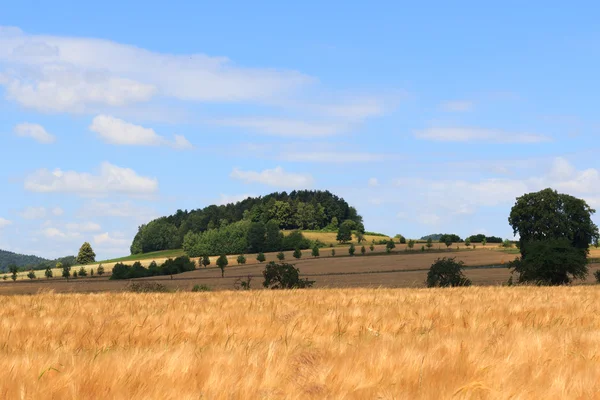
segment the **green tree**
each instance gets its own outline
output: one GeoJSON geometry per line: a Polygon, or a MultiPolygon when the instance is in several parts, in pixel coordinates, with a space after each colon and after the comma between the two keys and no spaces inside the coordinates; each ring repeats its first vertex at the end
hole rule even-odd
{"type": "Polygon", "coordinates": [[[452,244],[453,243],[451,239],[447,237],[446,237],[444,241],[445,246],[446,244],[448,251],[449,249],[449,248],[452,244]]]}
{"type": "Polygon", "coordinates": [[[279,226],[277,222],[273,220],[266,223],[266,240],[265,247],[264,251],[273,252],[278,251],[282,249],[283,234],[280,230],[279,226]]]}
{"type": "Polygon", "coordinates": [[[72,277],[75,279],[79,276],[78,275],[77,271],[73,271],[72,277]]]}
{"type": "Polygon", "coordinates": [[[57,263],[57,268],[62,268],[62,277],[66,278],[68,280],[71,275],[71,266],[65,263],[66,264],[57,263]]]}
{"type": "Polygon", "coordinates": [[[465,245],[466,247],[470,247],[471,243],[471,239],[469,238],[468,237],[465,241],[465,245]]]}
{"type": "Polygon", "coordinates": [[[375,248],[374,244],[372,243],[369,247],[371,252],[373,252],[375,248]]]}
{"type": "Polygon", "coordinates": [[[355,247],[353,243],[351,243],[349,248],[348,250],[348,254],[349,252],[350,256],[354,256],[355,252],[355,247]]]}
{"type": "Polygon", "coordinates": [[[483,246],[486,246],[487,242],[487,239],[484,237],[481,242],[483,246]]]}
{"type": "Polygon", "coordinates": [[[455,261],[455,258],[445,258],[438,259],[433,263],[428,272],[426,282],[427,287],[439,287],[470,286],[472,282],[463,275],[464,262],[460,261],[455,261]]]}
{"type": "Polygon", "coordinates": [[[407,244],[407,247],[412,250],[414,248],[415,242],[413,239],[410,239],[407,244]]]}
{"type": "Polygon", "coordinates": [[[336,240],[341,243],[345,243],[352,240],[352,229],[353,225],[352,221],[344,221],[340,226],[338,230],[338,234],[337,235],[336,240]]]}
{"type": "Polygon", "coordinates": [[[561,194],[549,188],[538,192],[526,194],[518,198],[511,210],[509,221],[515,235],[520,234],[518,245],[521,257],[509,265],[519,276],[519,281],[555,285],[570,283],[574,279],[583,279],[588,275],[587,258],[590,244],[598,240],[600,236],[597,226],[592,222],[591,217],[595,212],[585,201],[566,194],[561,194]]]}
{"type": "Polygon", "coordinates": [[[336,253],[335,249],[332,249],[331,252],[331,256],[334,257],[336,253]]]}
{"type": "Polygon", "coordinates": [[[277,255],[277,259],[281,261],[285,260],[285,254],[283,252],[279,252],[277,255]]]}
{"type": "Polygon", "coordinates": [[[433,238],[428,238],[426,244],[427,249],[429,249],[433,246],[432,239],[433,238]]]}
{"type": "Polygon", "coordinates": [[[246,257],[242,254],[237,257],[237,261],[238,265],[244,265],[246,262],[246,257]]]}
{"type": "Polygon", "coordinates": [[[45,277],[48,279],[53,277],[53,272],[50,266],[47,266],[46,270],[45,271],[45,277]]]}
{"type": "Polygon", "coordinates": [[[298,247],[294,250],[293,255],[293,257],[297,259],[300,259],[302,256],[302,251],[298,247]]]}
{"type": "Polygon", "coordinates": [[[93,277],[94,275],[94,271],[93,267],[90,271],[90,276],[93,277]]]}
{"type": "Polygon", "coordinates": [[[386,246],[386,250],[389,254],[396,246],[393,240],[391,239],[387,242],[386,246]]]}
{"type": "Polygon", "coordinates": [[[14,281],[18,280],[17,279],[18,268],[16,265],[12,264],[10,265],[9,266],[9,271],[11,274],[11,279],[14,281]]]}
{"type": "Polygon", "coordinates": [[[81,277],[83,277],[87,276],[87,272],[85,268],[82,266],[81,266],[78,272],[78,276],[81,277]]]}
{"type": "Polygon", "coordinates": [[[84,265],[89,264],[95,262],[95,259],[96,255],[93,250],[91,246],[88,242],[85,242],[81,247],[78,254],[77,259],[77,263],[80,264],[84,265]]]}
{"type": "Polygon", "coordinates": [[[35,279],[36,279],[36,275],[33,269],[31,269],[27,275],[28,278],[32,280],[35,279]]]}
{"type": "Polygon", "coordinates": [[[316,245],[315,245],[312,250],[312,256],[315,257],[319,257],[320,255],[320,250],[318,246],[316,245]]]}
{"type": "Polygon", "coordinates": [[[222,279],[224,276],[224,272],[225,268],[228,264],[228,260],[226,255],[224,254],[222,254],[217,260],[217,266],[221,269],[222,275],[222,279]]]}
{"type": "Polygon", "coordinates": [[[265,250],[266,242],[266,225],[262,222],[252,222],[248,230],[247,236],[248,248],[250,253],[257,253],[265,250]]]}
{"type": "Polygon", "coordinates": [[[575,279],[584,279],[588,276],[587,254],[585,250],[572,246],[572,242],[565,238],[559,239],[535,240],[527,242],[527,256],[519,258],[509,264],[509,268],[518,275],[518,283],[534,283],[540,285],[558,285],[569,284],[575,279]]]}
{"type": "Polygon", "coordinates": [[[260,263],[262,263],[266,261],[266,257],[265,257],[264,253],[260,252],[261,253],[258,253],[257,257],[257,261],[260,263]]]}
{"type": "Polygon", "coordinates": [[[264,281],[262,285],[266,288],[277,289],[283,289],[306,288],[311,287],[314,283],[314,281],[308,281],[308,279],[300,280],[299,270],[290,264],[277,264],[274,262],[269,262],[263,272],[264,281]]]}
{"type": "Polygon", "coordinates": [[[205,268],[212,263],[209,256],[208,255],[204,255],[201,262],[202,264],[205,268]]]}
{"type": "Polygon", "coordinates": [[[360,250],[362,255],[365,255],[366,251],[366,249],[364,245],[360,248],[362,249],[360,250]]]}
{"type": "Polygon", "coordinates": [[[361,243],[365,240],[364,238],[364,234],[360,232],[357,231],[355,235],[357,239],[357,241],[359,244],[361,243]]]}
{"type": "Polygon", "coordinates": [[[549,188],[538,192],[526,194],[518,198],[510,213],[508,220],[515,235],[519,233],[519,249],[523,258],[527,258],[528,243],[532,241],[555,239],[567,239],[573,247],[583,250],[587,252],[590,244],[600,237],[598,228],[590,218],[595,212],[585,201],[566,194],[561,194],[549,188]]]}
{"type": "Polygon", "coordinates": [[[100,264],[97,269],[97,274],[101,276],[102,276],[105,272],[104,268],[102,264],[100,264]]]}

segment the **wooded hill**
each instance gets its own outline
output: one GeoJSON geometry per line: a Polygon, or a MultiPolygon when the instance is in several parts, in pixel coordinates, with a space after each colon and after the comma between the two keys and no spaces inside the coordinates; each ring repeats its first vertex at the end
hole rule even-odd
{"type": "Polygon", "coordinates": [[[73,256],[66,257],[55,260],[50,260],[40,257],[32,255],[27,255],[19,254],[3,250],[0,250],[0,272],[7,272],[10,265],[16,265],[20,270],[39,269],[44,269],[48,266],[54,267],[59,260],[61,263],[71,265],[75,263],[75,257],[73,256]]]}
{"type": "Polygon", "coordinates": [[[183,243],[183,239],[188,232],[199,233],[214,229],[222,228],[230,224],[243,220],[267,223],[274,220],[281,229],[291,230],[296,229],[307,229],[316,230],[330,228],[335,231],[344,220],[351,220],[362,227],[362,217],[343,199],[327,191],[313,191],[304,190],[288,192],[277,192],[261,197],[250,197],[234,204],[220,205],[211,205],[202,209],[187,211],[178,210],[175,214],[167,217],[162,217],[140,226],[131,246],[131,255],[156,251],[181,248],[183,243]]]}

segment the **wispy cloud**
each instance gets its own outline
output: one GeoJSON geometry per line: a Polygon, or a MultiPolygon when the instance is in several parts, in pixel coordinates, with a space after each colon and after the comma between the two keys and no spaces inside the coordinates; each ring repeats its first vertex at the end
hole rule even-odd
{"type": "Polygon", "coordinates": [[[516,133],[499,130],[472,128],[455,128],[450,127],[446,128],[430,128],[415,132],[415,138],[433,141],[450,142],[501,143],[520,143],[524,144],[531,143],[539,143],[553,141],[550,137],[543,135],[527,133],[516,133]]]}
{"type": "Polygon", "coordinates": [[[83,194],[86,195],[98,195],[112,193],[129,194],[133,195],[155,193],[158,189],[158,184],[157,179],[140,176],[133,169],[119,167],[104,161],[101,166],[99,174],[95,175],[87,172],[67,171],[63,171],[59,168],[52,171],[45,169],[41,169],[27,176],[24,183],[24,188],[29,191],[47,193],[54,192],[83,194]]]}
{"type": "Polygon", "coordinates": [[[474,110],[474,105],[471,101],[461,100],[456,100],[454,101],[449,101],[442,103],[440,107],[443,111],[450,112],[468,112],[474,110]]]}
{"type": "Polygon", "coordinates": [[[108,143],[116,145],[145,146],[167,146],[176,149],[188,149],[193,148],[192,144],[183,136],[179,135],[174,135],[174,139],[171,141],[157,134],[153,129],[147,128],[127,122],[121,119],[106,115],[99,115],[94,118],[89,128],[91,131],[96,132],[101,139],[108,143]]]}
{"type": "Polygon", "coordinates": [[[273,169],[267,169],[259,172],[255,171],[245,171],[234,168],[230,176],[234,179],[240,180],[246,183],[258,183],[270,186],[285,188],[304,189],[312,186],[313,182],[312,176],[308,174],[289,173],[284,171],[284,169],[279,166],[273,169]]]}
{"type": "Polygon", "coordinates": [[[38,124],[28,123],[22,123],[15,126],[14,131],[17,136],[23,137],[27,137],[31,138],[35,140],[39,143],[46,144],[50,144],[56,142],[56,137],[50,134],[46,131],[44,127],[38,124]]]}

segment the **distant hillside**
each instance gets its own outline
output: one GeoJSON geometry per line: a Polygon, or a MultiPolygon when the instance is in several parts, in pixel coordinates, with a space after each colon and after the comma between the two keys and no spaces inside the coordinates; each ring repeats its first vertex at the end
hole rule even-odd
{"type": "Polygon", "coordinates": [[[439,241],[439,239],[445,234],[440,233],[438,234],[432,234],[425,236],[421,237],[420,240],[426,240],[430,239],[433,241],[439,241]]]}
{"type": "Polygon", "coordinates": [[[22,269],[42,269],[49,265],[49,266],[54,267],[57,262],[67,263],[71,265],[75,263],[75,257],[73,256],[64,257],[56,260],[50,260],[36,256],[19,254],[3,250],[0,250],[0,272],[7,272],[9,265],[13,265],[13,264],[22,269]]]}
{"type": "Polygon", "coordinates": [[[131,254],[135,254],[181,248],[185,236],[188,232],[199,233],[231,224],[243,220],[266,223],[270,221],[276,221],[280,228],[285,230],[304,229],[318,230],[325,228],[336,230],[338,225],[346,220],[350,220],[362,226],[362,217],[343,199],[327,191],[302,191],[274,193],[261,197],[254,198],[250,197],[234,204],[220,205],[211,205],[202,209],[187,211],[178,210],[176,214],[166,217],[162,217],[140,226],[131,246],[131,254]]]}

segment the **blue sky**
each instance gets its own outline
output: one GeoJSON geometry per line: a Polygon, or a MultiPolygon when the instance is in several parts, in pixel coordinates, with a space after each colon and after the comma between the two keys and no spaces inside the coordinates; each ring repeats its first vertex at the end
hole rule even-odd
{"type": "Polygon", "coordinates": [[[90,241],[100,258],[125,255],[138,226],[154,217],[276,191],[310,188],[331,190],[359,209],[368,230],[417,237],[434,232],[481,233],[511,238],[507,218],[516,196],[548,187],[583,198],[595,208],[600,207],[600,178],[597,159],[600,34],[597,24],[598,5],[591,2],[568,7],[562,2],[503,2],[491,7],[480,2],[422,2],[411,7],[394,2],[304,2],[290,5],[284,2],[115,2],[19,1],[3,5],[0,17],[0,132],[2,201],[0,205],[0,248],[52,258],[75,253],[83,241],[90,241]]]}

